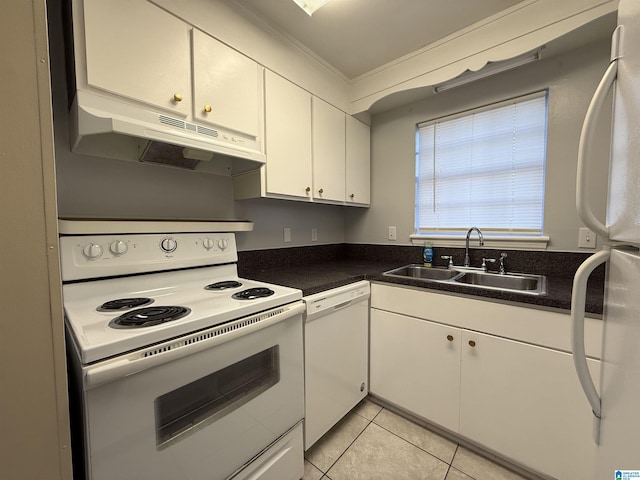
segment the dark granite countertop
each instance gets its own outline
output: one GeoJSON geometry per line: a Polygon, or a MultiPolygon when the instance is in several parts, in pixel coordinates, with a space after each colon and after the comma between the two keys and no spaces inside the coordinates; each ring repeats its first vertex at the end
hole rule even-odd
{"type": "MultiPolygon", "coordinates": [[[[572,276],[556,276],[545,273],[547,277],[547,294],[542,296],[476,288],[471,286],[446,283],[427,282],[416,279],[384,276],[383,272],[412,263],[418,262],[391,255],[376,256],[379,258],[355,258],[349,255],[332,255],[332,251],[319,252],[307,250],[301,254],[307,261],[300,262],[291,256],[295,249],[286,249],[288,254],[287,258],[271,262],[263,260],[257,261],[251,258],[253,252],[240,252],[238,265],[240,276],[256,280],[301,289],[304,297],[361,280],[366,280],[422,288],[427,290],[453,293],[493,300],[510,302],[544,308],[554,308],[569,311],[571,304],[572,276]]],[[[602,314],[603,280],[596,277],[588,286],[585,310],[591,314],[602,314]]],[[[303,247],[307,249],[320,247],[303,247]]]]}

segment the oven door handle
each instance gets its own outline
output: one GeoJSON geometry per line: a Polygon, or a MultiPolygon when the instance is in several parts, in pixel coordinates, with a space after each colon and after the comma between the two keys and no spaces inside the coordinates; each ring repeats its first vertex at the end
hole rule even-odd
{"type": "Polygon", "coordinates": [[[260,330],[295,316],[303,313],[306,305],[300,301],[257,314],[184,336],[180,338],[104,361],[97,364],[83,367],[85,389],[88,390],[124,377],[138,373],[146,370],[216,346],[260,330]]]}

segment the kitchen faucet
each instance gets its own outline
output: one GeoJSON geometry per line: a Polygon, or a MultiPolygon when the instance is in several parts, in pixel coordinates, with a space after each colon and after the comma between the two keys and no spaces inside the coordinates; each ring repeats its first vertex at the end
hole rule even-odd
{"type": "Polygon", "coordinates": [[[471,227],[468,231],[466,235],[466,243],[465,252],[464,267],[469,267],[470,265],[469,250],[469,246],[470,236],[473,230],[477,231],[479,239],[479,245],[482,246],[484,245],[483,235],[481,231],[478,227],[471,227]]]}

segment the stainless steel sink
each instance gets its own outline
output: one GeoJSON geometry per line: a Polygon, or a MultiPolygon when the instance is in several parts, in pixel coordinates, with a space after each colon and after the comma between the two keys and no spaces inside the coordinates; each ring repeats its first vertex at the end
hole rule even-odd
{"type": "Polygon", "coordinates": [[[546,292],[546,277],[539,275],[522,275],[508,274],[504,275],[491,273],[477,272],[467,272],[461,277],[456,279],[456,283],[467,284],[477,287],[534,293],[541,294],[546,292]]]}
{"type": "Polygon", "coordinates": [[[533,295],[546,295],[546,277],[542,275],[516,274],[501,274],[481,271],[477,269],[460,267],[449,268],[429,267],[418,264],[411,264],[383,273],[387,276],[416,279],[427,282],[455,284],[462,287],[467,286],[478,288],[521,293],[533,295]]]}
{"type": "Polygon", "coordinates": [[[393,270],[384,273],[384,275],[391,276],[396,276],[405,278],[407,277],[430,281],[442,281],[449,280],[462,275],[462,272],[456,270],[436,267],[428,267],[417,264],[412,264],[393,270]]]}

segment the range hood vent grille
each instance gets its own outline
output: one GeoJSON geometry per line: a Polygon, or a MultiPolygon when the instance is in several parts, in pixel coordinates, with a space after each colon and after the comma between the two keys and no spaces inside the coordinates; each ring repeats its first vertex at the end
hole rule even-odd
{"type": "Polygon", "coordinates": [[[158,118],[160,123],[182,129],[191,131],[200,134],[205,135],[216,138],[219,136],[219,132],[217,130],[202,126],[190,123],[171,117],[164,115],[159,115],[158,118]]]}
{"type": "Polygon", "coordinates": [[[197,132],[204,135],[208,135],[212,137],[218,137],[218,131],[205,127],[201,126],[197,126],[197,132]]]}
{"type": "Polygon", "coordinates": [[[178,128],[185,129],[186,123],[186,122],[170,117],[162,115],[160,115],[159,118],[160,123],[173,126],[178,128]]]}

